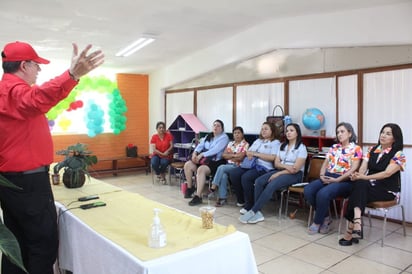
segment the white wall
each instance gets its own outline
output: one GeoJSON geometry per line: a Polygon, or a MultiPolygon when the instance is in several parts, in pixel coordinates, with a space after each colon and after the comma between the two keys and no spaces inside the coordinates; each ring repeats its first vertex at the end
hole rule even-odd
{"type": "MultiPolygon", "coordinates": [[[[326,14],[318,14],[289,18],[275,19],[246,30],[213,46],[198,52],[151,74],[149,78],[149,108],[150,112],[149,117],[150,132],[154,131],[155,122],[164,118],[164,89],[199,76],[223,66],[229,64],[281,48],[310,48],[339,47],[412,44],[412,32],[410,28],[412,24],[412,3],[392,5],[326,14]]],[[[333,67],[333,63],[328,66],[333,67]]]]}

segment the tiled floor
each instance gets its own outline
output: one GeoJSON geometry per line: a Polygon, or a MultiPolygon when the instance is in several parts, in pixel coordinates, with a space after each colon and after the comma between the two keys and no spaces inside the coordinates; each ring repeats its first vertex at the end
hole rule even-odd
{"type": "MultiPolygon", "coordinates": [[[[412,273],[412,227],[407,227],[407,236],[403,237],[401,225],[394,223],[388,223],[384,248],[380,246],[379,238],[382,232],[382,221],[372,218],[372,228],[365,224],[364,229],[365,240],[361,240],[359,244],[348,247],[342,247],[338,245],[337,220],[334,220],[334,230],[328,235],[315,235],[311,236],[306,233],[307,209],[298,209],[295,219],[283,218],[279,220],[277,212],[279,203],[272,202],[264,207],[263,212],[265,216],[265,221],[254,225],[250,224],[243,224],[238,221],[239,210],[234,201],[229,201],[229,205],[217,209],[215,222],[225,225],[233,224],[238,230],[249,234],[259,272],[263,274],[282,273],[412,273]]],[[[104,177],[99,179],[129,191],[139,193],[149,198],[195,215],[198,215],[199,206],[188,206],[188,199],[184,199],[176,183],[172,180],[173,185],[152,184],[151,175],[139,174],[132,174],[115,177],[104,177]]],[[[405,210],[412,210],[410,207],[405,210]]]]}

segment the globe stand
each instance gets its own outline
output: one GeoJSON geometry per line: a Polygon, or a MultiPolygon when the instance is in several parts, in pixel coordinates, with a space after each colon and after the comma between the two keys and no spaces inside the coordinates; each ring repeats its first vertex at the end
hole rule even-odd
{"type": "Polygon", "coordinates": [[[318,130],[314,130],[310,132],[309,136],[313,136],[316,137],[320,136],[320,131],[318,130]]]}

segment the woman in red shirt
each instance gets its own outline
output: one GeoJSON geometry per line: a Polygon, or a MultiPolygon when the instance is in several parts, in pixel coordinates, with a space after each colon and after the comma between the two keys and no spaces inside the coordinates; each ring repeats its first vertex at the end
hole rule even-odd
{"type": "Polygon", "coordinates": [[[166,185],[165,172],[166,174],[166,169],[170,162],[171,158],[171,152],[173,148],[173,137],[170,133],[166,131],[166,126],[164,122],[158,122],[156,125],[157,134],[154,134],[151,139],[150,144],[152,153],[151,158],[151,167],[155,172],[159,181],[166,185]]]}

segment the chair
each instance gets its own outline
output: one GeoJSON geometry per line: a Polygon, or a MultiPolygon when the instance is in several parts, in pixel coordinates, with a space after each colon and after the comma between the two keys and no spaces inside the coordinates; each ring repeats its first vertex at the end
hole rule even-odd
{"type": "MultiPolygon", "coordinates": [[[[304,188],[303,187],[311,181],[315,180],[320,178],[320,170],[323,164],[325,158],[321,156],[317,155],[314,155],[310,160],[308,168],[307,176],[306,177],[306,181],[298,184],[295,184],[285,189],[281,192],[281,203],[279,211],[279,216],[281,216],[282,207],[283,199],[283,194],[286,190],[287,193],[286,200],[285,212],[285,216],[287,216],[290,192],[298,193],[300,196],[302,200],[303,198],[303,192],[304,188]]],[[[310,206],[310,210],[308,222],[308,226],[310,221],[312,213],[312,206],[310,206]]]]}
{"type": "Polygon", "coordinates": [[[405,237],[406,235],[405,216],[404,209],[403,205],[400,202],[400,192],[398,192],[394,200],[388,201],[377,201],[369,203],[367,205],[365,209],[368,215],[369,219],[369,225],[372,226],[370,211],[374,210],[383,212],[384,216],[381,243],[382,248],[384,244],[384,240],[386,232],[387,214],[390,210],[400,207],[402,211],[402,219],[403,233],[405,237]]]}
{"type": "Polygon", "coordinates": [[[179,188],[184,182],[184,166],[185,162],[171,162],[169,166],[169,181],[171,185],[171,183],[172,171],[174,176],[174,177],[178,179],[179,181],[179,188]]]}

